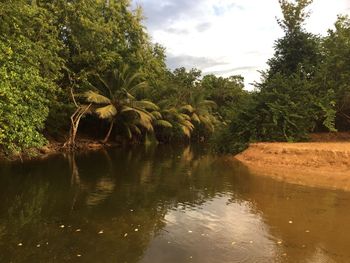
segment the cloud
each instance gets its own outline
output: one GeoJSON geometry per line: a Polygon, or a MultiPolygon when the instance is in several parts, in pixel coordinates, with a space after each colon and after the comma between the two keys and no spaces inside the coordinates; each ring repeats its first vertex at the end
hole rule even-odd
{"type": "Polygon", "coordinates": [[[227,75],[228,73],[233,74],[233,73],[237,74],[241,74],[248,71],[249,72],[256,71],[259,69],[255,66],[245,66],[243,67],[238,67],[226,69],[220,70],[208,70],[204,72],[207,74],[213,74],[222,76],[223,75],[227,75]]]}
{"type": "Polygon", "coordinates": [[[180,34],[185,35],[189,34],[189,31],[187,29],[183,29],[171,27],[166,29],[165,30],[165,31],[173,34],[180,34]]]}
{"type": "Polygon", "coordinates": [[[214,5],[213,8],[214,14],[217,16],[221,16],[228,12],[229,12],[235,9],[236,10],[240,10],[240,11],[244,10],[244,7],[242,5],[235,3],[230,3],[228,4],[222,3],[218,5],[214,5]]]}
{"type": "Polygon", "coordinates": [[[198,32],[203,32],[207,30],[211,27],[211,23],[207,22],[203,22],[205,23],[201,23],[196,26],[196,28],[198,32]]]}
{"type": "Polygon", "coordinates": [[[152,0],[139,0],[134,3],[142,6],[146,17],[146,25],[151,29],[163,28],[168,26],[173,22],[180,19],[197,15],[200,11],[200,5],[207,0],[198,0],[194,1],[182,0],[170,0],[166,1],[152,0]]]}
{"type": "MultiPolygon", "coordinates": [[[[133,0],[134,4],[138,3],[143,7],[144,13],[147,18],[145,22],[154,42],[158,42],[167,48],[167,64],[172,69],[183,66],[187,68],[195,67],[202,70],[220,75],[235,74],[243,74],[248,89],[252,88],[248,84],[261,79],[258,70],[265,70],[267,66],[266,61],[274,55],[274,41],[282,36],[283,32],[276,22],[276,17],[281,18],[281,10],[277,0],[198,0],[194,1],[186,0],[133,0]]],[[[306,24],[306,29],[315,34],[326,35],[327,29],[332,28],[338,13],[349,13],[350,0],[339,0],[335,1],[325,0],[316,0],[311,6],[312,13],[306,24]]]]}
{"type": "Polygon", "coordinates": [[[215,59],[207,57],[198,57],[187,55],[182,55],[176,56],[172,55],[168,55],[167,62],[168,66],[172,69],[174,69],[181,66],[187,68],[187,69],[194,68],[198,68],[202,70],[215,66],[227,65],[228,63],[223,61],[220,59],[215,59]]]}

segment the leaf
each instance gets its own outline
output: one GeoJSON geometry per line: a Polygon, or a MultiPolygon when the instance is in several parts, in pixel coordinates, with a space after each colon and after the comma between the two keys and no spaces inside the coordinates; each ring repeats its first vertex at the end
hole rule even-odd
{"type": "Polygon", "coordinates": [[[181,107],[180,110],[183,111],[187,112],[188,113],[193,113],[194,112],[194,108],[190,105],[185,105],[181,107]]]}
{"type": "Polygon", "coordinates": [[[162,114],[160,112],[156,111],[152,111],[151,114],[152,114],[154,118],[160,120],[158,119],[162,119],[162,114]]]}
{"type": "Polygon", "coordinates": [[[132,106],[140,108],[144,108],[145,109],[154,111],[159,110],[159,107],[157,105],[150,101],[144,100],[140,100],[142,101],[136,101],[132,102],[132,106]]]}
{"type": "Polygon", "coordinates": [[[99,118],[104,119],[108,119],[114,117],[117,113],[117,112],[116,108],[112,105],[110,105],[96,109],[96,113],[98,114],[99,118]]]}
{"type": "Polygon", "coordinates": [[[99,104],[109,104],[112,102],[108,98],[100,94],[93,91],[88,91],[83,94],[83,95],[86,99],[89,102],[99,104]]]}
{"type": "Polygon", "coordinates": [[[158,126],[168,128],[172,128],[173,126],[171,123],[165,120],[156,120],[154,123],[155,126],[158,126]]]}
{"type": "Polygon", "coordinates": [[[191,120],[196,121],[194,122],[200,123],[201,122],[197,114],[195,113],[194,112],[191,116],[191,120]]]}

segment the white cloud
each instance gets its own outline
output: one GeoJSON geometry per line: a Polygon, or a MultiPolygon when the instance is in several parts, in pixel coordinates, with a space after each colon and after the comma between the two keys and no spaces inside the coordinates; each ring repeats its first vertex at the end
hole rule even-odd
{"type": "MultiPolygon", "coordinates": [[[[283,35],[274,18],[282,16],[277,0],[201,0],[194,1],[182,0],[169,0],[165,1],[151,0],[136,0],[143,7],[147,18],[146,22],[154,41],[160,43],[167,48],[170,67],[178,67],[183,65],[189,68],[196,67],[207,73],[213,72],[225,76],[236,74],[244,75],[248,88],[253,88],[248,84],[260,80],[260,74],[256,71],[266,69],[266,62],[273,54],[273,45],[275,40],[283,35]]],[[[315,0],[311,6],[312,12],[307,24],[307,29],[316,34],[326,34],[327,30],[332,27],[339,13],[350,13],[350,0],[315,0]]]]}

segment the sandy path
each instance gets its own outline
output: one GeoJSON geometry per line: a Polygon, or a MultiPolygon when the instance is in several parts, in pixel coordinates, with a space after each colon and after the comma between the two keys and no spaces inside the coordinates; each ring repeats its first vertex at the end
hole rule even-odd
{"type": "Polygon", "coordinates": [[[242,153],[234,157],[247,165],[250,171],[255,174],[260,175],[270,176],[279,180],[283,180],[288,182],[318,187],[347,190],[350,190],[350,142],[327,142],[323,143],[317,142],[309,143],[259,143],[251,144],[249,148],[242,153]]]}

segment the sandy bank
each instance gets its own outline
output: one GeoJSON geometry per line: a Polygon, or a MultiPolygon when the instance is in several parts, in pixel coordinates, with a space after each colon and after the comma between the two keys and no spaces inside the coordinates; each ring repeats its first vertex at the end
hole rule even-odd
{"type": "Polygon", "coordinates": [[[235,158],[247,165],[250,171],[255,174],[269,176],[276,179],[298,184],[325,188],[340,189],[350,191],[350,142],[311,142],[309,143],[259,143],[251,144],[249,148],[242,153],[235,156],[235,158]]]}

